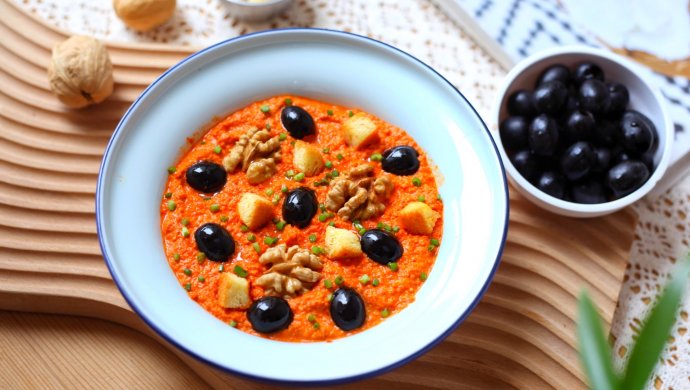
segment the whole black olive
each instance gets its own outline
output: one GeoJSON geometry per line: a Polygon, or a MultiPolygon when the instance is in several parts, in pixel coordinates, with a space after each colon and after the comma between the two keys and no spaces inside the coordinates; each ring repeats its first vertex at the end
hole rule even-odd
{"type": "Polygon", "coordinates": [[[583,182],[574,184],[571,189],[571,193],[573,201],[584,204],[592,204],[603,203],[607,202],[605,189],[600,180],[592,178],[583,182]]]}
{"type": "Polygon", "coordinates": [[[507,105],[508,113],[514,116],[522,116],[528,118],[530,118],[536,115],[536,110],[534,105],[533,96],[532,92],[524,90],[518,90],[510,95],[508,99],[507,105]]]}
{"type": "Polygon", "coordinates": [[[607,171],[611,164],[612,155],[610,149],[603,147],[594,147],[595,162],[591,169],[591,172],[596,173],[603,173],[607,171]]]}
{"type": "Polygon", "coordinates": [[[513,165],[523,177],[529,181],[532,181],[535,177],[538,171],[538,162],[536,156],[528,150],[522,150],[512,155],[511,161],[513,165]]]}
{"type": "Polygon", "coordinates": [[[281,113],[281,122],[283,126],[290,134],[293,138],[302,139],[307,136],[315,133],[315,124],[313,118],[307,111],[300,107],[292,105],[294,106],[288,106],[283,109],[281,113]]]}
{"type": "Polygon", "coordinates": [[[214,223],[206,223],[198,228],[195,232],[194,236],[198,249],[205,254],[208,259],[219,262],[225,262],[234,253],[235,247],[235,243],[231,235],[222,227],[214,223]]]}
{"type": "Polygon", "coordinates": [[[647,152],[651,149],[656,137],[656,130],[648,119],[642,114],[636,111],[628,111],[623,114],[621,121],[621,144],[626,150],[634,154],[643,154],[647,152]]]}
{"type": "Polygon", "coordinates": [[[604,83],[597,79],[590,79],[583,82],[579,89],[580,103],[580,107],[596,115],[605,112],[609,98],[609,93],[608,89],[604,83]]]}
{"type": "Polygon", "coordinates": [[[227,178],[226,170],[220,165],[209,161],[199,161],[190,166],[187,170],[185,175],[187,183],[196,190],[205,193],[213,193],[219,191],[226,184],[227,178]]]}
{"type": "Polygon", "coordinates": [[[537,87],[542,84],[553,81],[558,81],[567,86],[571,82],[571,77],[570,70],[565,66],[561,64],[557,64],[549,67],[544,70],[539,77],[536,83],[537,87]]]}
{"type": "Polygon", "coordinates": [[[547,83],[542,84],[535,89],[533,96],[534,102],[537,112],[552,115],[558,115],[564,107],[568,96],[568,90],[566,86],[559,81],[552,81],[547,83]]]}
{"type": "Polygon", "coordinates": [[[606,180],[608,186],[616,197],[622,197],[631,193],[641,187],[647,180],[650,174],[649,170],[645,164],[636,160],[628,160],[616,165],[609,170],[606,180]]]}
{"type": "Polygon", "coordinates": [[[605,120],[599,120],[595,129],[593,136],[593,140],[595,144],[600,146],[611,147],[615,145],[620,135],[619,124],[616,122],[605,120]]]}
{"type": "Polygon", "coordinates": [[[569,142],[583,141],[591,139],[593,133],[595,128],[595,120],[592,114],[586,111],[580,110],[573,111],[567,118],[562,132],[563,138],[569,142]]]}
{"type": "Polygon", "coordinates": [[[618,148],[614,148],[612,154],[613,152],[613,156],[611,166],[616,165],[622,162],[628,161],[632,159],[633,159],[630,154],[622,149],[618,148]]]}
{"type": "Polygon", "coordinates": [[[575,143],[566,149],[561,157],[560,164],[562,173],[571,181],[575,181],[580,179],[587,175],[596,162],[596,156],[590,144],[583,141],[575,143]]]}
{"type": "Polygon", "coordinates": [[[606,105],[606,112],[609,117],[614,117],[622,114],[625,110],[629,102],[629,93],[627,88],[623,85],[619,83],[608,83],[607,86],[609,92],[608,97],[608,101],[606,105]]]}
{"type": "Polygon", "coordinates": [[[604,81],[604,74],[601,68],[597,65],[589,62],[585,62],[577,66],[573,75],[573,79],[575,83],[579,86],[585,81],[591,79],[595,79],[600,81],[604,81]]]}
{"type": "Polygon", "coordinates": [[[502,142],[506,148],[514,150],[525,148],[528,144],[527,135],[529,124],[525,118],[518,116],[512,116],[500,122],[499,131],[502,142]]]}
{"type": "Polygon", "coordinates": [[[381,164],[383,170],[390,173],[401,176],[411,175],[417,172],[420,166],[420,163],[418,157],[418,153],[413,147],[402,145],[390,148],[384,151],[382,155],[383,157],[381,164]]]}
{"type": "Polygon", "coordinates": [[[253,329],[260,333],[273,333],[287,328],[291,323],[293,319],[293,313],[288,303],[285,299],[279,297],[267,296],[254,301],[247,312],[247,317],[251,324],[253,329]]]}
{"type": "Polygon", "coordinates": [[[650,152],[648,152],[640,156],[640,160],[646,165],[650,172],[650,173],[654,171],[654,153],[650,152]]]}
{"type": "Polygon", "coordinates": [[[538,179],[536,185],[540,190],[556,198],[563,199],[565,195],[565,181],[562,175],[556,172],[552,171],[545,171],[538,179]]]}
{"type": "Polygon", "coordinates": [[[282,208],[283,219],[290,224],[302,228],[308,226],[318,209],[318,204],[316,196],[311,189],[304,187],[299,187],[289,192],[286,196],[283,203],[282,208]]]}
{"type": "Polygon", "coordinates": [[[360,240],[362,251],[372,260],[380,264],[385,265],[391,262],[396,262],[403,254],[403,248],[399,241],[391,234],[385,231],[378,229],[367,230],[362,236],[360,240]]]}
{"type": "Polygon", "coordinates": [[[579,97],[577,92],[575,90],[573,93],[569,93],[568,97],[565,104],[564,111],[563,113],[565,117],[572,112],[580,109],[579,97]]]}
{"type": "Polygon", "coordinates": [[[366,318],[366,311],[363,299],[354,289],[343,287],[336,290],[333,294],[333,298],[330,304],[330,313],[333,321],[338,328],[345,331],[350,331],[358,328],[362,326],[366,318]]]}
{"type": "Polygon", "coordinates": [[[545,156],[552,155],[556,150],[558,146],[559,134],[558,126],[554,120],[546,115],[542,114],[533,119],[528,130],[528,141],[530,148],[535,154],[545,156]]]}

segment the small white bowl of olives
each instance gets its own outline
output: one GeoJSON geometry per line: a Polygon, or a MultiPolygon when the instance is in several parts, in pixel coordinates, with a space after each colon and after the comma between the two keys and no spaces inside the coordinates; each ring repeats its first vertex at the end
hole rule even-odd
{"type": "Polygon", "coordinates": [[[631,204],[650,192],[663,175],[669,163],[674,131],[660,92],[646,80],[646,70],[633,62],[609,51],[583,46],[569,46],[542,51],[518,63],[507,75],[494,103],[494,118],[499,127],[494,133],[501,156],[515,188],[537,205],[558,214],[575,217],[594,217],[614,212],[631,204]]]}

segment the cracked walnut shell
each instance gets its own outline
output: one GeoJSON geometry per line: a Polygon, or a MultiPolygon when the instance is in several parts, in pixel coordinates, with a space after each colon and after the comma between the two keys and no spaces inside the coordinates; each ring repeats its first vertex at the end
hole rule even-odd
{"type": "Polygon", "coordinates": [[[145,32],[165,23],[174,13],[176,5],[176,0],[113,0],[113,6],[116,13],[121,20],[129,27],[135,30],[145,32]]]}
{"type": "Polygon", "coordinates": [[[73,108],[79,108],[102,102],[112,93],[113,85],[112,65],[106,47],[99,41],[89,36],[73,36],[53,47],[52,58],[48,68],[49,83],[51,91],[66,105],[73,108]]]}

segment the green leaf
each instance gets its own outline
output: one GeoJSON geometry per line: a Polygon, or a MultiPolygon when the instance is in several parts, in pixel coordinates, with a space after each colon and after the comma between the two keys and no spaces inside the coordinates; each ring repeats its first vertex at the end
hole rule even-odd
{"type": "Polygon", "coordinates": [[[643,389],[647,383],[669,338],[670,332],[676,320],[676,313],[684,291],[690,269],[690,258],[678,265],[671,281],[667,286],[646,320],[632,350],[623,379],[621,388],[628,390],[643,389]]]}
{"type": "Polygon", "coordinates": [[[590,388],[598,390],[614,390],[618,388],[619,380],[614,370],[611,357],[610,348],[601,325],[601,321],[597,311],[592,301],[587,293],[583,292],[580,296],[578,304],[578,315],[577,328],[580,357],[589,381],[590,388]]]}

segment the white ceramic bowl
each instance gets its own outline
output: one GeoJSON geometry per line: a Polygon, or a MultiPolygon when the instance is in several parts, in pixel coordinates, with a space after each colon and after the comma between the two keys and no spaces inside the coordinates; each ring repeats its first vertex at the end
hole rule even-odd
{"type": "Polygon", "coordinates": [[[226,41],[196,53],[175,66],[148,87],[122,118],[105,152],[97,188],[97,225],[102,251],[115,282],[132,308],[161,336],[198,359],[241,376],[291,384],[339,383],[375,375],[410,361],[441,341],[469,314],[487,288],[500,257],[506,235],[508,212],[507,186],[501,161],[489,132],[475,110],[457,90],[431,68],[395,48],[367,38],[340,32],[310,29],[272,30],[226,41]],[[160,229],[159,207],[167,176],[166,169],[179,158],[184,141],[215,116],[222,116],[256,100],[283,93],[300,95],[360,108],[407,130],[437,165],[441,175],[440,191],[445,203],[443,239],[434,268],[412,304],[379,325],[358,334],[330,342],[290,343],[273,341],[243,333],[216,319],[190,298],[173,275],[164,254],[160,229]]]}
{"type": "Polygon", "coordinates": [[[521,61],[509,72],[497,94],[493,109],[494,130],[493,134],[510,178],[519,192],[538,206],[558,214],[575,217],[594,217],[612,213],[633,203],[651,191],[666,171],[670,159],[674,133],[673,124],[666,110],[664,100],[657,88],[647,80],[648,71],[641,66],[621,56],[609,51],[585,46],[565,46],[542,51],[521,61]],[[572,68],[576,65],[586,61],[590,61],[600,66],[604,70],[606,82],[620,82],[628,88],[630,95],[629,107],[639,111],[649,117],[656,127],[658,133],[659,143],[654,159],[655,169],[646,183],[633,193],[616,200],[599,204],[581,204],[562,200],[544,193],[523,177],[512,164],[503,146],[498,133],[498,124],[508,116],[506,105],[508,97],[515,91],[522,89],[533,90],[536,81],[541,72],[551,65],[560,63],[572,68]]]}
{"type": "Polygon", "coordinates": [[[239,19],[251,22],[257,22],[264,21],[281,13],[288,9],[292,4],[294,0],[272,0],[256,1],[252,2],[244,0],[226,0],[226,6],[232,15],[239,19]]]}

